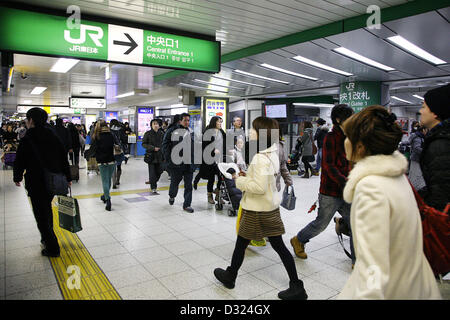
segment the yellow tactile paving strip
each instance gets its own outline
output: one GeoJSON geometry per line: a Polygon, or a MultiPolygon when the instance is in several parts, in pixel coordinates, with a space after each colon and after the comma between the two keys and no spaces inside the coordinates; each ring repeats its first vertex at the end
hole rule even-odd
{"type": "MultiPolygon", "coordinates": [[[[97,264],[77,235],[59,227],[59,222],[58,211],[56,201],[53,201],[54,231],[59,241],[61,250],[60,257],[56,258],[50,258],[51,264],[57,279],[58,285],[65,300],[121,300],[120,296],[101,269],[97,264]]],[[[145,189],[110,192],[111,196],[118,195],[143,193],[149,191],[149,188],[145,189]]],[[[86,195],[74,196],[78,199],[87,199],[100,197],[103,194],[92,194],[86,195]]],[[[168,190],[169,186],[158,188],[158,191],[168,190]]],[[[198,183],[199,187],[207,183],[198,183]]],[[[83,219],[81,211],[81,224],[83,219]]]]}
{"type": "Polygon", "coordinates": [[[59,227],[59,221],[57,207],[53,205],[54,226],[54,230],[60,244],[61,250],[60,258],[50,258],[51,263],[59,286],[64,299],[67,300],[121,300],[120,296],[103,272],[89,253],[77,235],[59,227]],[[79,273],[76,272],[78,267],[79,273]]]}

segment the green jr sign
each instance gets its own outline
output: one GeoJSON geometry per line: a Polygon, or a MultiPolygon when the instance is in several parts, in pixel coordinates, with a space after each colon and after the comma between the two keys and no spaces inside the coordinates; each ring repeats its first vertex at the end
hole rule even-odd
{"type": "Polygon", "coordinates": [[[51,15],[21,10],[0,7],[0,50],[43,55],[62,56],[95,60],[128,63],[215,73],[220,72],[220,42],[212,41],[116,25],[82,20],[77,28],[70,29],[67,25],[65,17],[51,15]]]}
{"type": "Polygon", "coordinates": [[[353,108],[356,113],[362,110],[366,107],[373,105],[381,105],[381,99],[382,91],[380,82],[362,81],[356,82],[350,82],[341,84],[340,89],[340,100],[339,98],[341,104],[346,104],[353,108]]]}

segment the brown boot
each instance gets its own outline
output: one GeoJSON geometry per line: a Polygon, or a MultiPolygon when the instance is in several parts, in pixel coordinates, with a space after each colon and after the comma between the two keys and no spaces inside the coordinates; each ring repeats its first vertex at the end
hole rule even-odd
{"type": "Polygon", "coordinates": [[[290,241],[296,255],[298,257],[302,259],[307,259],[307,253],[306,255],[304,244],[299,241],[296,235],[290,241]]]}
{"type": "Polygon", "coordinates": [[[213,194],[212,192],[208,192],[207,196],[208,198],[208,203],[213,204],[215,204],[215,202],[213,198],[213,194]]]}

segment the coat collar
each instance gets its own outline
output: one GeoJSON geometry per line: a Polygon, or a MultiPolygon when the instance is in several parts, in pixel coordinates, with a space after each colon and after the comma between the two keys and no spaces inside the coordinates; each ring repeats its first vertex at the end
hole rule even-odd
{"type": "Polygon", "coordinates": [[[343,193],[344,199],[347,203],[351,203],[353,200],[355,189],[358,182],[367,176],[373,175],[391,177],[396,177],[405,174],[408,166],[408,163],[405,157],[399,152],[395,151],[392,155],[378,155],[366,157],[357,163],[351,171],[343,193]]]}
{"type": "Polygon", "coordinates": [[[258,152],[262,153],[266,153],[277,152],[278,150],[277,144],[275,143],[269,148],[258,152]]]}

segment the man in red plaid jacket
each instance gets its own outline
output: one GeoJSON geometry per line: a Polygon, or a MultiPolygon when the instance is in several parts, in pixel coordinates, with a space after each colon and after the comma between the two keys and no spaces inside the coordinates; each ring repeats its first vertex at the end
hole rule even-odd
{"type": "MultiPolygon", "coordinates": [[[[350,169],[350,165],[346,157],[344,146],[345,136],[341,128],[343,122],[353,114],[353,109],[345,104],[341,104],[336,106],[332,109],[331,116],[333,124],[333,128],[326,136],[324,140],[322,154],[322,167],[318,214],[315,220],[310,223],[291,239],[291,243],[295,253],[299,258],[306,259],[305,244],[311,239],[325,230],[336,212],[340,213],[346,223],[350,226],[350,205],[343,200],[343,192],[350,169]]],[[[352,262],[354,265],[355,259],[352,238],[350,238],[352,262]]]]}

